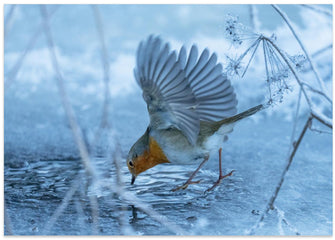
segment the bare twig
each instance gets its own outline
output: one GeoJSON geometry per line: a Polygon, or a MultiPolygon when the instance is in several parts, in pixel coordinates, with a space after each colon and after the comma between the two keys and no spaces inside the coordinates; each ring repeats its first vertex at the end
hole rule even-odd
{"type": "Polygon", "coordinates": [[[108,118],[109,97],[110,97],[109,91],[108,87],[110,79],[109,72],[110,67],[108,53],[105,41],[103,26],[100,12],[98,6],[94,5],[91,6],[93,11],[96,25],[97,33],[98,33],[101,47],[101,58],[103,67],[104,77],[105,91],[105,95],[103,109],[103,113],[102,117],[101,126],[102,128],[109,125],[108,118]]]}
{"type": "Polygon", "coordinates": [[[4,223],[5,231],[6,235],[13,235],[13,231],[11,219],[7,211],[6,204],[5,202],[4,204],[4,223]]]}
{"type": "Polygon", "coordinates": [[[6,40],[7,35],[9,28],[9,27],[11,23],[14,11],[16,7],[15,3],[14,5],[13,3],[10,8],[10,9],[5,17],[4,22],[4,43],[6,40]]]}
{"type": "MultiPolygon", "coordinates": [[[[21,54],[17,61],[14,65],[5,75],[5,84],[4,88],[7,89],[9,88],[11,84],[15,79],[20,69],[25,58],[34,46],[40,34],[42,33],[44,25],[44,22],[42,21],[39,26],[37,30],[34,32],[27,45],[25,49],[21,54]]],[[[50,19],[54,14],[59,7],[60,6],[55,6],[48,14],[48,19],[50,19]]]]}
{"type": "Polygon", "coordinates": [[[259,36],[249,48],[238,58],[237,62],[239,62],[246,56],[249,51],[251,51],[255,46],[256,48],[257,49],[256,45],[257,47],[259,44],[259,42],[262,38],[262,36],[259,36]]]}
{"type": "Polygon", "coordinates": [[[318,114],[312,107],[311,112],[311,113],[313,117],[314,118],[319,121],[319,122],[332,129],[332,123],[331,119],[326,119],[320,116],[320,114],[318,114]]]}
{"type": "MultiPolygon", "coordinates": [[[[117,187],[119,190],[119,192],[122,192],[122,195],[125,195],[124,184],[122,176],[121,168],[120,163],[120,148],[118,140],[116,138],[115,145],[115,150],[113,153],[113,161],[116,171],[116,179],[117,187]]],[[[121,213],[119,213],[119,218],[118,216],[120,226],[120,230],[122,234],[126,235],[133,234],[134,232],[132,228],[130,226],[124,213],[126,212],[127,207],[123,204],[121,208],[122,208],[121,213]]]]}
{"type": "Polygon", "coordinates": [[[134,205],[140,209],[144,212],[150,217],[161,224],[172,232],[179,235],[187,235],[187,232],[186,232],[176,224],[168,219],[167,217],[160,214],[151,208],[150,206],[143,202],[130,192],[123,191],[121,190],[117,187],[114,189],[109,185],[106,186],[114,192],[115,192],[121,197],[133,205],[134,205]]]}
{"type": "Polygon", "coordinates": [[[104,79],[103,77],[104,83],[104,100],[101,118],[101,121],[98,129],[95,134],[93,143],[94,142],[98,142],[101,136],[103,129],[107,128],[108,131],[111,128],[109,118],[108,119],[109,114],[108,109],[109,111],[110,98],[109,85],[110,79],[109,68],[110,70],[109,58],[107,49],[105,41],[105,37],[104,30],[102,22],[101,15],[99,8],[95,5],[91,5],[92,10],[94,15],[95,22],[101,48],[101,57],[104,79]]]}
{"type": "Polygon", "coordinates": [[[72,108],[69,102],[66,90],[65,90],[63,77],[61,72],[59,66],[54,47],[53,39],[49,27],[49,22],[46,10],[44,5],[41,6],[42,15],[44,19],[44,29],[47,39],[49,50],[51,56],[51,60],[56,74],[57,85],[59,90],[63,106],[71,128],[74,138],[76,144],[77,144],[85,169],[89,174],[90,176],[94,176],[93,168],[90,162],[88,152],[84,141],[82,135],[80,128],[77,122],[72,108]]]}
{"type": "Polygon", "coordinates": [[[42,234],[48,234],[58,219],[64,211],[68,205],[79,186],[81,181],[81,174],[79,174],[73,182],[70,188],[63,199],[62,198],[62,203],[59,205],[50,218],[46,224],[44,229],[42,232],[42,234]]]}
{"type": "MultiPolygon", "coordinates": [[[[310,63],[312,70],[319,84],[320,88],[322,92],[326,93],[326,89],[324,85],[324,83],[319,75],[315,66],[314,62],[310,56],[302,42],[298,36],[291,23],[288,17],[277,5],[273,4],[272,3],[272,7],[276,10],[286,23],[302,49],[305,55],[310,63]]],[[[331,100],[331,99],[327,96],[329,99],[330,102],[331,100]]]]}
{"type": "Polygon", "coordinates": [[[85,213],[84,215],[84,211],[81,204],[78,200],[79,199],[75,199],[74,202],[74,203],[76,210],[78,218],[77,220],[77,224],[80,226],[84,226],[85,223],[83,217],[84,219],[85,213]]]}
{"type": "Polygon", "coordinates": [[[264,40],[263,42],[263,51],[264,57],[265,67],[267,79],[268,84],[268,88],[270,96],[272,95],[271,90],[271,78],[270,80],[269,75],[268,62],[267,64],[268,60],[266,52],[266,44],[264,40]]]}
{"type": "MultiPolygon", "coordinates": [[[[312,116],[316,119],[322,123],[326,126],[330,128],[332,128],[332,121],[327,119],[316,111],[308,94],[307,93],[305,88],[306,84],[302,81],[299,78],[294,68],[290,62],[280,48],[275,44],[268,38],[264,37],[264,39],[268,41],[278,52],[284,60],[288,66],[290,70],[293,74],[302,91],[312,113],[312,116]]],[[[329,101],[332,103],[332,102],[327,96],[326,98],[324,94],[320,95],[323,96],[329,101]]]]}
{"type": "Polygon", "coordinates": [[[333,46],[333,44],[331,44],[327,45],[327,46],[320,49],[312,54],[313,59],[314,58],[318,56],[328,50],[332,50],[333,46]]]}
{"type": "MultiPolygon", "coordinates": [[[[288,228],[293,232],[294,232],[295,235],[301,235],[295,227],[294,227],[286,220],[284,212],[279,209],[276,207],[274,207],[274,209],[277,213],[278,219],[279,228],[281,228],[281,222],[285,223],[288,228]]],[[[283,235],[283,232],[279,233],[282,235],[283,235]]]]}
{"type": "Polygon", "coordinates": [[[255,29],[256,25],[255,20],[254,8],[255,7],[251,4],[248,5],[249,11],[249,16],[252,29],[257,30],[255,29]]]}
{"type": "MultiPolygon", "coordinates": [[[[62,74],[60,70],[54,47],[53,39],[49,27],[49,21],[47,11],[45,6],[41,4],[41,13],[44,20],[44,29],[47,39],[48,46],[52,62],[56,75],[57,84],[60,94],[63,106],[73,134],[74,140],[78,148],[87,176],[96,182],[96,175],[90,160],[87,148],[83,139],[82,133],[79,126],[77,122],[72,108],[69,102],[67,94],[64,86],[64,82],[62,74]]],[[[90,201],[92,210],[93,224],[93,233],[97,233],[98,218],[97,216],[98,210],[98,206],[96,196],[89,197],[90,201]]]]}
{"type": "Polygon", "coordinates": [[[293,148],[293,144],[295,137],[296,129],[297,125],[299,112],[300,110],[300,106],[302,89],[300,87],[299,92],[297,103],[297,106],[294,118],[293,127],[291,136],[290,145],[289,151],[291,151],[292,146],[293,148]]]}
{"type": "Polygon", "coordinates": [[[327,15],[328,17],[332,17],[333,16],[331,11],[328,10],[324,8],[318,7],[316,5],[308,4],[300,4],[300,6],[313,10],[313,11],[327,15]]]}
{"type": "Polygon", "coordinates": [[[333,133],[329,131],[327,131],[321,130],[311,126],[309,129],[314,132],[321,134],[328,134],[332,135],[333,133]]]}
{"type": "Polygon", "coordinates": [[[251,56],[248,62],[248,63],[245,68],[244,73],[243,71],[242,77],[244,76],[252,60],[253,59],[256,52],[261,41],[261,40],[259,37],[256,41],[257,43],[254,47],[254,51],[253,51],[251,56]]]}
{"type": "Polygon", "coordinates": [[[287,163],[282,174],[279,182],[276,187],[276,188],[269,201],[266,207],[258,221],[247,233],[248,235],[252,235],[254,234],[256,229],[258,229],[260,225],[263,221],[266,215],[269,211],[269,210],[274,208],[273,206],[274,202],[276,199],[283,183],[286,175],[289,169],[296,152],[304,136],[312,121],[313,117],[311,115],[307,120],[304,126],[302,131],[299,136],[298,140],[294,143],[293,144],[293,148],[291,152],[290,150],[289,156],[287,160],[287,163]]]}
{"type": "Polygon", "coordinates": [[[277,51],[285,62],[294,76],[301,89],[308,104],[311,109],[312,107],[312,103],[304,87],[303,83],[298,76],[294,68],[287,57],[286,56],[278,46],[270,39],[266,37],[263,37],[264,39],[265,40],[271,44],[277,51]]]}
{"type": "Polygon", "coordinates": [[[255,32],[258,32],[260,27],[259,24],[260,26],[257,16],[257,10],[255,5],[254,4],[250,4],[248,5],[249,9],[249,15],[252,28],[255,32]]]}
{"type": "Polygon", "coordinates": [[[99,207],[98,200],[96,195],[90,195],[89,198],[91,210],[91,214],[93,222],[92,223],[92,231],[93,235],[97,235],[99,232],[99,207]]]}
{"type": "Polygon", "coordinates": [[[308,89],[309,90],[322,96],[331,104],[332,104],[332,103],[325,93],[318,90],[313,87],[305,82],[301,83],[306,86],[308,89]]]}

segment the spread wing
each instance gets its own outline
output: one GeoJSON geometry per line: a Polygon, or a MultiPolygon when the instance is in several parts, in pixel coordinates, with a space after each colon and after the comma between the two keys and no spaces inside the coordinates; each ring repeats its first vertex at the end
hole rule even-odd
{"type": "Polygon", "coordinates": [[[158,129],[176,128],[182,131],[192,145],[196,143],[200,128],[200,121],[218,121],[235,114],[237,102],[233,89],[229,81],[222,73],[222,65],[216,63],[217,59],[216,54],[212,54],[209,58],[209,53],[207,49],[204,50],[198,60],[198,51],[196,46],[192,46],[189,56],[187,57],[185,47],[182,47],[178,55],[175,51],[170,51],[168,43],[163,43],[159,37],[153,37],[152,35],[145,41],[141,42],[137,50],[136,68],[134,70],[135,77],[143,92],[143,97],[147,104],[148,111],[150,116],[150,125],[158,129]]]}
{"type": "Polygon", "coordinates": [[[193,92],[198,103],[197,112],[201,121],[219,121],[225,118],[235,115],[237,111],[237,99],[234,90],[226,76],[223,72],[223,68],[221,64],[217,62],[217,56],[214,52],[211,56],[207,48],[203,51],[198,60],[198,49],[194,44],[191,48],[187,61],[186,60],[186,51],[184,47],[181,48],[179,55],[182,55],[183,61],[180,62],[193,92]]]}

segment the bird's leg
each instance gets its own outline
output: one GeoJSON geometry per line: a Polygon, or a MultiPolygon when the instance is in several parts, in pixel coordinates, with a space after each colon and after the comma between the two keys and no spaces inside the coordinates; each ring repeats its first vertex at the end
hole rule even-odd
{"type": "Polygon", "coordinates": [[[210,156],[206,156],[203,161],[202,161],[198,167],[191,175],[187,181],[182,185],[173,189],[172,190],[172,191],[176,191],[181,189],[185,189],[191,184],[195,184],[200,182],[200,180],[196,181],[192,181],[192,180],[196,174],[204,164],[208,161],[209,157],[210,156]]]}
{"type": "Polygon", "coordinates": [[[225,175],[222,174],[222,163],[221,156],[222,148],[220,148],[219,151],[219,177],[217,181],[213,184],[214,185],[205,191],[207,192],[212,190],[221,183],[221,180],[229,176],[231,176],[234,171],[233,169],[230,173],[229,173],[225,175]]]}

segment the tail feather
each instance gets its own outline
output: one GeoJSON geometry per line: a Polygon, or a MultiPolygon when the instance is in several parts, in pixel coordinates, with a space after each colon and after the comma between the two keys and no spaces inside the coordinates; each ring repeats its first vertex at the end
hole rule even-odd
{"type": "Polygon", "coordinates": [[[264,109],[267,108],[267,105],[263,104],[261,104],[247,110],[243,112],[228,118],[224,119],[220,121],[219,122],[220,125],[232,123],[234,123],[245,118],[250,116],[258,112],[259,111],[264,109]]]}
{"type": "Polygon", "coordinates": [[[205,137],[210,136],[216,132],[219,131],[220,136],[221,135],[225,135],[233,131],[233,130],[235,123],[258,112],[261,110],[265,109],[270,105],[268,104],[260,104],[234,116],[227,118],[217,122],[201,122],[200,128],[200,132],[198,141],[202,141],[205,137]]]}

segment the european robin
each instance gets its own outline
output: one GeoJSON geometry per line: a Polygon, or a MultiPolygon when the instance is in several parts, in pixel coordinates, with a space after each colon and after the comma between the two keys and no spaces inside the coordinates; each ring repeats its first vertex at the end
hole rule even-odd
{"type": "Polygon", "coordinates": [[[130,149],[127,159],[127,165],[132,176],[131,185],[139,174],[161,163],[184,164],[201,164],[183,185],[172,190],[185,189],[188,185],[197,182],[191,182],[194,176],[208,159],[212,150],[219,150],[219,179],[210,190],[219,184],[222,179],[232,174],[223,175],[221,168],[221,145],[227,138],[227,134],[233,130],[234,123],[263,109],[265,105],[259,105],[236,115],[237,109],[237,99],[230,81],[224,73],[222,65],[217,62],[217,54],[210,54],[208,49],[203,50],[198,59],[198,49],[196,45],[192,46],[188,55],[187,55],[185,46],[182,46],[179,52],[171,51],[168,43],[163,43],[160,37],[150,35],[146,40],[140,43],[137,50],[136,65],[134,72],[136,80],[143,92],[143,97],[146,102],[150,118],[150,122],[145,132],[130,149]]]}

